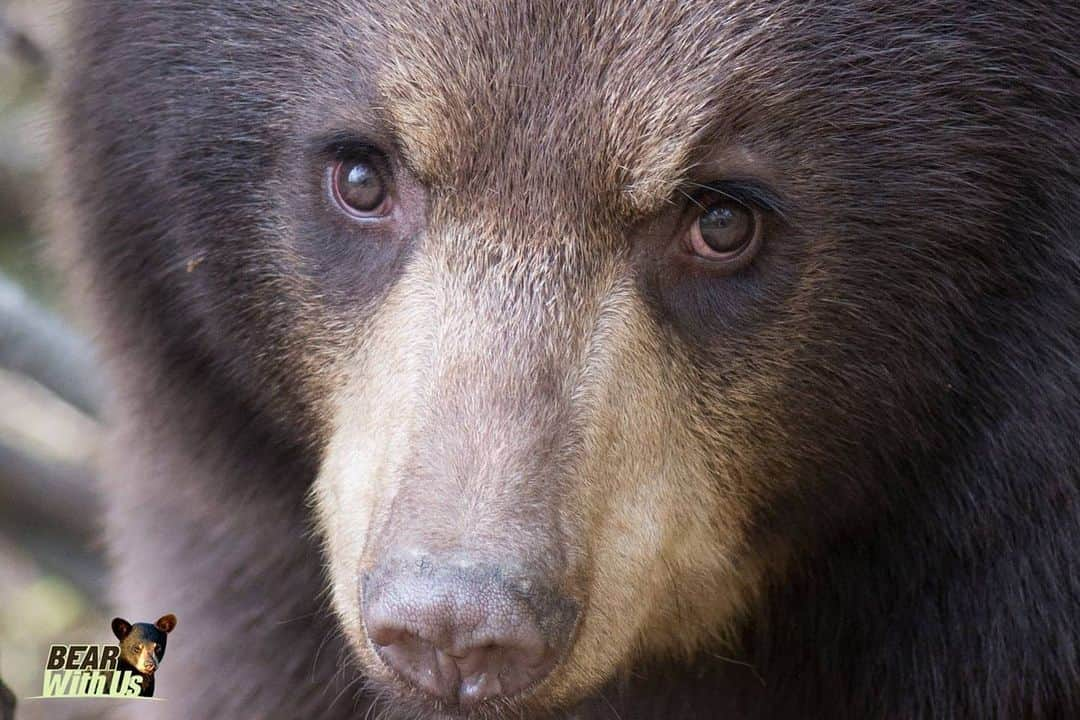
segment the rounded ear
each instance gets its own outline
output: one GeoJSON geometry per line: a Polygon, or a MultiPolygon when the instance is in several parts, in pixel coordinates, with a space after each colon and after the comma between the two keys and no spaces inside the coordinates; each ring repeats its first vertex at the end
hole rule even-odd
{"type": "Polygon", "coordinates": [[[176,627],[177,620],[174,614],[166,614],[156,621],[155,626],[160,630],[166,633],[170,632],[176,627]]]}
{"type": "Polygon", "coordinates": [[[112,630],[117,639],[123,640],[130,632],[132,628],[132,624],[120,617],[117,617],[113,619],[111,624],[112,630]]]}

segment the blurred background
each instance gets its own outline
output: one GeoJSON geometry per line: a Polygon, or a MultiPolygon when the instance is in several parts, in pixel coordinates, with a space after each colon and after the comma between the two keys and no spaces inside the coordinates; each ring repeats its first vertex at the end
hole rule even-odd
{"type": "Polygon", "coordinates": [[[97,538],[98,501],[94,493],[94,461],[99,441],[97,376],[86,338],[64,301],[63,285],[44,251],[49,226],[46,198],[50,168],[48,87],[50,67],[63,43],[63,0],[0,0],[0,677],[18,700],[18,719],[107,716],[99,701],[27,701],[23,698],[41,694],[43,668],[50,643],[111,643],[102,547],[97,538]]]}

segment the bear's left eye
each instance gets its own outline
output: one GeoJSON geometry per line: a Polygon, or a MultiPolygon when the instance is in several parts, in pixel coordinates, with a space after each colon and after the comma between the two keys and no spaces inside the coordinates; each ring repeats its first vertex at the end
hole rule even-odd
{"type": "Polygon", "coordinates": [[[700,204],[701,211],[690,226],[685,237],[686,250],[715,269],[727,272],[732,272],[745,266],[751,260],[761,244],[762,222],[760,210],[729,197],[719,196],[700,204]]]}
{"type": "Polygon", "coordinates": [[[330,167],[330,181],[333,197],[338,206],[351,216],[359,218],[377,218],[387,215],[390,209],[390,201],[387,180],[381,167],[373,158],[365,157],[352,160],[339,160],[330,167]]]}

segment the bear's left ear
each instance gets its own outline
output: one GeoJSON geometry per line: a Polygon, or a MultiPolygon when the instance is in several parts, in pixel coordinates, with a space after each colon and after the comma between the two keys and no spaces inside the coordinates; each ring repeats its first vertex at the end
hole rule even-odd
{"type": "Polygon", "coordinates": [[[115,636],[120,640],[123,640],[130,632],[132,628],[132,624],[120,617],[117,617],[112,620],[111,626],[115,636]]]}
{"type": "Polygon", "coordinates": [[[176,627],[177,620],[174,614],[166,614],[156,621],[155,626],[160,630],[166,633],[170,632],[176,627]]]}

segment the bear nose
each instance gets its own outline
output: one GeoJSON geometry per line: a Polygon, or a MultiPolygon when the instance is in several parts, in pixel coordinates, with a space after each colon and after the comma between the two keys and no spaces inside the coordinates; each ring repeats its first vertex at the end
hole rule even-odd
{"type": "Polygon", "coordinates": [[[381,564],[362,578],[363,614],[367,634],[381,660],[404,680],[444,701],[469,707],[492,698],[510,698],[544,679],[557,664],[567,646],[577,615],[577,605],[537,579],[496,566],[458,561],[438,562],[425,555],[381,564]]]}

